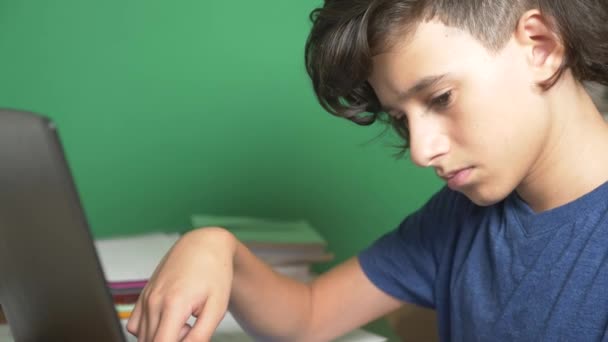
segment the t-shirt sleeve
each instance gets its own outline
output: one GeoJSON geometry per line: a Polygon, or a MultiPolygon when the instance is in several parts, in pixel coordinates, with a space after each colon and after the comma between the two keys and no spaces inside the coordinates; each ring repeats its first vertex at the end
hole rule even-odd
{"type": "Polygon", "coordinates": [[[432,197],[421,209],[407,217],[396,229],[384,235],[358,255],[359,262],[366,276],[380,289],[386,293],[402,301],[431,308],[435,307],[434,292],[436,279],[443,250],[454,232],[449,231],[456,220],[454,214],[458,214],[459,195],[446,187],[432,197]]]}

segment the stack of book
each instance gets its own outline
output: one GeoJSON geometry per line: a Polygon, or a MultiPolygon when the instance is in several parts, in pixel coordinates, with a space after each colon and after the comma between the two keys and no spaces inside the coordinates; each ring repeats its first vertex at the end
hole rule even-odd
{"type": "Polygon", "coordinates": [[[141,292],[162,258],[179,238],[179,234],[175,233],[168,234],[162,233],[150,233],[139,235],[96,240],[95,243],[109,290],[111,294],[118,314],[121,319],[129,318],[136,302],[141,292]]]}
{"type": "Polygon", "coordinates": [[[142,280],[140,281],[135,281],[113,282],[108,283],[109,288],[111,293],[116,310],[120,319],[127,319],[131,316],[134,306],[137,301],[139,296],[148,281],[142,280]]]}
{"type": "Polygon", "coordinates": [[[202,227],[217,226],[225,228],[231,232],[257,256],[270,265],[278,272],[302,281],[310,281],[315,275],[311,268],[312,264],[326,262],[332,260],[334,256],[327,251],[327,242],[307,221],[301,220],[289,221],[247,217],[220,216],[200,215],[196,214],[191,217],[192,224],[194,228],[202,227]]]}

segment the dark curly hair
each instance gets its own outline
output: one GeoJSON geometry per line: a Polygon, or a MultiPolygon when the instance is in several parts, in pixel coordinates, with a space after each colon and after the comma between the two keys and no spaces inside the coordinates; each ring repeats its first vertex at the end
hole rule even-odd
{"type": "Polygon", "coordinates": [[[310,16],[313,25],[305,46],[305,64],[319,102],[329,113],[352,120],[359,125],[369,125],[378,120],[389,122],[405,142],[406,149],[410,136],[404,123],[383,113],[379,100],[367,80],[372,72],[372,57],[391,48],[399,38],[412,31],[418,23],[436,17],[448,26],[460,28],[468,32],[490,50],[497,51],[505,45],[515,29],[518,20],[525,11],[536,8],[544,14],[560,37],[565,48],[564,62],[556,73],[540,85],[544,89],[549,89],[556,83],[566,69],[570,69],[575,78],[581,82],[589,81],[608,85],[608,0],[325,0],[324,7],[313,10],[310,16]]]}

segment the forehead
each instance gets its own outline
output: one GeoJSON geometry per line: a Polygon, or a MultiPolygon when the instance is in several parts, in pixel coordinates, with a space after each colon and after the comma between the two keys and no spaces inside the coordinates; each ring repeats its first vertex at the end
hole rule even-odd
{"type": "Polygon", "coordinates": [[[439,21],[435,20],[419,24],[416,29],[401,43],[397,42],[390,50],[373,57],[373,70],[369,80],[376,93],[387,94],[403,91],[405,87],[411,86],[416,80],[430,76],[444,74],[457,74],[469,69],[490,58],[489,52],[474,38],[465,31],[447,26],[439,21]]]}

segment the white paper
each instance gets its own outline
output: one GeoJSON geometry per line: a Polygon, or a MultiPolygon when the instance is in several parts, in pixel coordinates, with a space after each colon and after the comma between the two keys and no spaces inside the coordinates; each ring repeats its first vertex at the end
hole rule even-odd
{"type": "Polygon", "coordinates": [[[104,239],[99,239],[95,241],[96,247],[107,282],[121,282],[128,281],[147,280],[152,274],[156,267],[164,256],[178,239],[180,235],[176,233],[167,234],[163,233],[153,233],[126,237],[104,239]]]}

